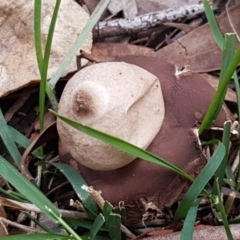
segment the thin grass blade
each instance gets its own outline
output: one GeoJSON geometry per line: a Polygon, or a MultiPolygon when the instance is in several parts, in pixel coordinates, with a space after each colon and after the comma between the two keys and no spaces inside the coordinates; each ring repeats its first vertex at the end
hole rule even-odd
{"type": "MultiPolygon", "coordinates": [[[[59,235],[55,234],[42,234],[38,233],[36,234],[23,234],[8,236],[6,236],[2,237],[1,235],[1,240],[33,240],[73,240],[75,239],[68,236],[59,235]]],[[[87,240],[87,238],[83,239],[85,240],[85,239],[87,240]]]]}
{"type": "Polygon", "coordinates": [[[183,228],[181,232],[181,238],[179,239],[184,240],[189,239],[193,239],[194,228],[197,214],[199,204],[201,200],[202,199],[197,199],[193,204],[189,210],[187,214],[186,218],[184,222],[183,228]]]}
{"type": "Polygon", "coordinates": [[[10,190],[7,191],[1,188],[0,187],[0,192],[9,198],[20,202],[23,202],[23,199],[21,197],[17,196],[14,194],[11,193],[14,191],[8,191],[10,190]]]}
{"type": "Polygon", "coordinates": [[[113,209],[113,206],[107,201],[106,200],[103,208],[103,214],[105,218],[106,223],[108,226],[109,221],[109,217],[113,209]]]}
{"type": "MultiPolygon", "coordinates": [[[[54,75],[49,82],[51,90],[52,88],[53,90],[57,82],[61,76],[63,72],[72,60],[76,55],[77,52],[84,43],[87,38],[91,32],[93,28],[100,18],[102,14],[106,8],[109,3],[110,0],[101,0],[100,2],[92,14],[88,22],[79,36],[64,59],[56,73],[54,75]]],[[[50,94],[47,91],[48,95],[50,94]]]]}
{"type": "Polygon", "coordinates": [[[110,135],[97,130],[65,117],[51,110],[50,109],[51,112],[63,121],[71,126],[76,129],[86,134],[113,146],[125,152],[142,159],[162,166],[167,168],[178,173],[186,178],[191,181],[193,181],[193,178],[189,175],[177,167],[170,163],[147,151],[136,146],[125,141],[110,135]]]}
{"type": "Polygon", "coordinates": [[[232,235],[231,232],[227,217],[225,211],[224,205],[223,205],[221,193],[219,184],[218,183],[218,179],[216,179],[217,192],[218,196],[216,203],[215,203],[217,208],[221,215],[222,221],[223,224],[225,229],[228,240],[234,240],[232,235]]]}
{"type": "MultiPolygon", "coordinates": [[[[88,221],[79,219],[65,219],[66,221],[70,226],[74,228],[75,227],[81,227],[87,229],[91,229],[91,228],[93,224],[93,222],[92,221],[88,221]]],[[[108,232],[108,230],[106,226],[106,224],[105,224],[101,227],[100,231],[108,232]]]]}
{"type": "Polygon", "coordinates": [[[42,224],[39,220],[35,218],[30,214],[27,212],[23,212],[28,218],[43,230],[47,233],[52,234],[54,234],[52,231],[42,224]]]}
{"type": "Polygon", "coordinates": [[[31,183],[25,178],[9,163],[3,158],[0,155],[0,175],[1,175],[13,186],[23,195],[31,202],[37,206],[40,210],[52,220],[55,222],[58,222],[58,220],[55,216],[61,217],[60,213],[56,207],[49,199],[45,197],[41,191],[34,185],[31,183]]]}
{"type": "Polygon", "coordinates": [[[41,72],[43,61],[42,41],[41,40],[41,17],[42,5],[42,1],[40,0],[35,0],[34,3],[34,32],[35,48],[37,60],[39,70],[41,75],[41,72]]]}
{"type": "MultiPolygon", "coordinates": [[[[224,74],[226,72],[229,65],[234,55],[236,43],[236,35],[234,34],[226,34],[224,37],[223,55],[221,56],[223,57],[222,62],[221,70],[220,73],[219,84],[218,88],[221,85],[224,74]]],[[[209,127],[210,127],[212,123],[217,117],[219,112],[220,112],[225,99],[225,96],[227,92],[228,88],[228,86],[226,87],[221,99],[219,99],[218,106],[218,107],[215,111],[215,115],[213,115],[213,119],[210,119],[212,122],[209,121],[209,127]]]]}
{"type": "Polygon", "coordinates": [[[93,224],[90,230],[90,234],[89,235],[91,239],[95,239],[96,236],[99,231],[105,222],[105,218],[104,217],[100,212],[97,217],[93,223],[93,224]]]}
{"type": "Polygon", "coordinates": [[[9,128],[5,121],[1,108],[0,109],[0,137],[1,137],[3,142],[12,158],[17,165],[18,166],[20,165],[21,157],[21,155],[15,143],[11,133],[9,130],[9,128]]]}
{"type": "MultiPolygon", "coordinates": [[[[18,131],[14,128],[8,125],[9,131],[12,137],[14,142],[25,148],[28,148],[31,143],[31,141],[24,135],[18,131]]],[[[41,153],[39,149],[37,149],[31,153],[36,157],[40,159],[42,158],[41,153]]]]}
{"type": "Polygon", "coordinates": [[[189,210],[195,200],[203,190],[205,186],[212,177],[218,168],[221,163],[221,162],[225,155],[225,146],[220,142],[218,142],[218,145],[214,153],[204,168],[198,176],[190,187],[187,192],[184,196],[174,216],[173,221],[176,222],[185,217],[189,210]]]}
{"type": "Polygon", "coordinates": [[[210,5],[208,0],[203,0],[203,3],[205,12],[210,28],[217,43],[220,49],[223,50],[223,46],[224,42],[223,36],[220,30],[217,22],[212,9],[210,5]]]}
{"type": "Polygon", "coordinates": [[[199,130],[199,135],[203,135],[201,134],[212,125],[213,120],[215,120],[219,112],[219,106],[222,102],[225,97],[225,95],[224,95],[228,86],[230,80],[240,60],[240,47],[239,47],[236,53],[231,61],[226,71],[223,75],[221,83],[218,88],[214,98],[204,118],[199,130]]]}
{"type": "Polygon", "coordinates": [[[225,72],[226,72],[229,65],[231,61],[234,56],[236,44],[236,34],[231,33],[227,33],[224,38],[223,52],[222,50],[223,55],[222,64],[220,74],[220,84],[222,80],[225,72]]]}
{"type": "Polygon", "coordinates": [[[109,217],[109,222],[108,226],[109,230],[109,234],[111,238],[112,239],[116,240],[120,240],[122,239],[121,228],[121,216],[119,214],[111,213],[109,217]]]}
{"type": "Polygon", "coordinates": [[[227,163],[229,150],[230,141],[230,137],[231,123],[232,122],[228,121],[226,123],[225,121],[224,128],[222,142],[224,144],[226,151],[225,155],[220,165],[215,174],[215,179],[213,189],[213,194],[216,195],[217,193],[217,189],[215,183],[216,183],[216,179],[218,179],[218,183],[220,187],[220,190],[222,187],[225,174],[225,171],[227,163]]]}
{"type": "Polygon", "coordinates": [[[82,202],[88,214],[90,214],[89,218],[90,217],[94,220],[98,213],[98,209],[97,206],[95,202],[91,196],[86,190],[82,189],[82,186],[87,186],[87,184],[85,181],[77,171],[69,166],[65,164],[59,163],[53,163],[52,165],[59,169],[65,176],[69,181],[70,182],[79,198],[82,202]]]}
{"type": "MultiPolygon", "coordinates": [[[[60,7],[61,0],[57,0],[55,4],[55,5],[51,21],[49,28],[46,44],[44,53],[44,57],[43,62],[41,70],[40,68],[41,74],[40,90],[39,99],[39,110],[40,128],[41,133],[44,129],[44,123],[45,107],[46,87],[48,86],[47,81],[47,75],[49,62],[52,44],[53,37],[59,9],[60,7]]],[[[57,101],[53,92],[52,90],[51,92],[51,96],[52,104],[55,109],[57,108],[57,101]]]]}

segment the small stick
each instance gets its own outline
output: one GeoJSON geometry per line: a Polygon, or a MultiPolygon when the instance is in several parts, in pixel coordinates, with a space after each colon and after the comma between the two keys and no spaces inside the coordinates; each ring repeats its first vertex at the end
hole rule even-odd
{"type": "Polygon", "coordinates": [[[157,27],[162,24],[168,22],[179,22],[188,19],[192,19],[200,14],[204,13],[204,8],[202,3],[200,4],[194,4],[181,7],[177,8],[172,8],[164,10],[159,12],[138,16],[128,19],[117,19],[108,21],[100,22],[98,24],[93,31],[93,36],[96,40],[96,38],[105,38],[114,36],[125,35],[130,35],[138,32],[147,30],[151,28],[157,27]]]}
{"type": "Polygon", "coordinates": [[[18,223],[11,221],[2,217],[0,217],[0,222],[2,222],[9,225],[16,227],[23,230],[28,233],[30,232],[35,233],[45,233],[45,231],[35,228],[27,227],[24,225],[22,225],[18,223]]]}
{"type": "MultiPolygon", "coordinates": [[[[0,203],[3,207],[4,206],[20,210],[31,211],[38,213],[41,213],[41,210],[33,204],[28,203],[24,203],[9,199],[1,197],[0,198],[0,203]]],[[[84,212],[74,211],[59,209],[60,212],[62,216],[66,218],[83,219],[89,219],[88,215],[84,212]]]]}

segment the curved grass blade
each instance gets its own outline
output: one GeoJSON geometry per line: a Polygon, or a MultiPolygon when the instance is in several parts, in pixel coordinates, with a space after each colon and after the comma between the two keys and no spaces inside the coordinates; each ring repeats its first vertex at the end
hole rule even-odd
{"type": "MultiPolygon", "coordinates": [[[[219,86],[218,87],[222,84],[223,77],[234,55],[236,43],[236,35],[234,34],[225,34],[224,41],[222,56],[222,64],[220,74],[219,82],[219,86]]],[[[221,98],[218,99],[218,105],[213,116],[212,115],[212,119],[209,119],[209,128],[211,127],[212,123],[217,117],[221,109],[224,102],[228,87],[227,85],[221,97],[221,98]]],[[[229,82],[231,79],[230,77],[229,82]]]]}
{"type": "MultiPolygon", "coordinates": [[[[28,148],[31,143],[31,141],[24,135],[18,131],[14,128],[8,125],[9,131],[14,141],[15,142],[21,146],[25,148],[28,148]]],[[[33,151],[32,154],[36,157],[40,159],[42,159],[41,153],[39,149],[37,149],[33,151]]]]}
{"type": "Polygon", "coordinates": [[[23,212],[25,211],[22,212],[33,222],[43,230],[47,233],[52,234],[54,234],[54,232],[53,232],[45,226],[37,219],[32,216],[32,215],[27,212],[23,212]]]}
{"type": "Polygon", "coordinates": [[[219,111],[222,108],[219,108],[219,105],[221,105],[223,98],[224,100],[225,95],[224,95],[228,86],[230,80],[240,60],[240,46],[232,59],[226,71],[223,75],[221,82],[221,83],[218,88],[214,98],[204,118],[199,130],[199,135],[203,135],[201,134],[212,125],[213,120],[215,120],[217,115],[218,115],[219,111]]]}
{"type": "Polygon", "coordinates": [[[218,197],[216,202],[216,206],[220,213],[222,222],[223,222],[224,227],[226,232],[227,238],[229,240],[234,240],[231,232],[227,217],[225,211],[224,205],[223,205],[221,193],[219,184],[218,183],[218,179],[214,180],[216,181],[217,191],[218,197]]]}
{"type": "MultiPolygon", "coordinates": [[[[74,228],[75,227],[79,227],[87,229],[91,229],[93,223],[92,221],[88,221],[79,219],[71,219],[67,218],[65,219],[66,221],[70,226],[74,228]]],[[[100,230],[106,232],[108,232],[108,230],[106,226],[106,224],[104,224],[101,228],[100,230]]]]}
{"type": "Polygon", "coordinates": [[[217,43],[220,49],[223,50],[224,39],[222,33],[219,28],[218,24],[215,17],[208,0],[203,0],[203,3],[205,12],[210,28],[217,43]]]}
{"type": "MultiPolygon", "coordinates": [[[[51,21],[49,28],[48,33],[44,55],[42,67],[40,70],[41,74],[40,88],[39,99],[39,110],[40,130],[41,133],[44,129],[44,125],[45,105],[45,98],[46,93],[45,93],[47,85],[47,75],[49,62],[51,49],[53,36],[56,23],[59,9],[60,7],[61,0],[57,0],[55,4],[55,5],[51,21]]],[[[57,108],[57,101],[53,92],[51,93],[52,99],[52,104],[55,109],[57,108]]]]}
{"type": "Polygon", "coordinates": [[[197,199],[193,204],[189,210],[186,217],[181,234],[181,238],[179,239],[184,240],[189,239],[193,239],[194,228],[197,214],[199,204],[201,200],[202,199],[197,199]]]}
{"type": "Polygon", "coordinates": [[[14,141],[11,133],[9,130],[9,128],[5,121],[1,108],[0,109],[0,137],[1,137],[3,142],[12,158],[17,165],[18,166],[20,165],[21,157],[21,155],[14,141]]]}
{"type": "Polygon", "coordinates": [[[40,210],[52,220],[55,222],[58,222],[58,219],[51,214],[53,213],[60,218],[62,216],[56,207],[49,199],[45,197],[39,189],[25,178],[9,163],[6,160],[0,156],[0,174],[23,195],[31,202],[35,204],[40,210]],[[52,213],[51,212],[47,209],[51,209],[52,213]]]}
{"type": "Polygon", "coordinates": [[[176,222],[185,217],[193,203],[198,196],[203,190],[205,186],[212,177],[218,168],[222,161],[225,155],[225,146],[220,142],[218,142],[218,145],[214,153],[204,168],[194,181],[193,183],[190,187],[187,192],[184,196],[176,212],[173,219],[173,222],[176,222]]]}
{"type": "Polygon", "coordinates": [[[59,169],[65,176],[69,181],[70,182],[79,198],[82,202],[84,207],[90,218],[95,219],[96,215],[97,217],[98,211],[97,206],[95,202],[91,196],[86,190],[82,189],[82,186],[87,184],[85,181],[77,171],[69,166],[65,164],[59,163],[52,163],[52,165],[59,169]]]}
{"type": "Polygon", "coordinates": [[[34,3],[34,34],[35,48],[37,60],[39,70],[41,75],[41,72],[43,61],[42,42],[41,39],[41,17],[42,5],[42,1],[40,0],[35,0],[34,3]]]}
{"type": "Polygon", "coordinates": [[[160,165],[169,169],[176,172],[192,182],[194,179],[189,175],[177,167],[170,163],[147,151],[127,142],[118,138],[102,132],[82,124],[78,122],[76,122],[61,115],[51,110],[50,109],[51,112],[63,121],[71,126],[76,129],[86,134],[104,142],[132,155],[147,161],[160,165]]]}
{"type": "Polygon", "coordinates": [[[222,162],[221,163],[215,174],[215,179],[213,187],[213,189],[212,193],[215,195],[217,195],[216,183],[216,179],[218,179],[218,183],[221,190],[223,183],[225,174],[225,170],[227,165],[228,155],[229,151],[230,139],[231,121],[227,121],[226,123],[225,121],[224,128],[222,142],[224,144],[226,151],[225,155],[222,162]]]}
{"type": "Polygon", "coordinates": [[[53,90],[58,80],[61,76],[63,72],[75,56],[80,47],[82,46],[86,39],[88,37],[92,30],[95,25],[100,18],[102,14],[106,8],[110,1],[111,0],[101,0],[100,2],[92,14],[88,22],[79,36],[64,59],[57,71],[54,75],[49,82],[50,88],[53,90]]]}

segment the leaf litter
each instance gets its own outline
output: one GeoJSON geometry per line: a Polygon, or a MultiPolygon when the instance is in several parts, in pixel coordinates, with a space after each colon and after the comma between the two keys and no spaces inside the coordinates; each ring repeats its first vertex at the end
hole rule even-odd
{"type": "MultiPolygon", "coordinates": [[[[176,65],[180,69],[186,66],[191,70],[193,75],[200,73],[201,78],[208,78],[212,85],[216,85],[217,82],[215,78],[205,72],[210,72],[215,71],[221,68],[221,54],[218,50],[210,31],[206,25],[203,26],[191,31],[186,35],[168,45],[156,52],[153,50],[140,46],[136,46],[128,44],[127,45],[103,43],[94,43],[92,51],[92,55],[96,62],[108,61],[112,61],[116,59],[123,60],[126,55],[130,55],[137,56],[142,55],[152,57],[156,57],[164,60],[176,65]]],[[[223,32],[231,32],[234,24],[234,31],[237,32],[239,24],[236,23],[237,15],[233,15],[238,13],[239,9],[239,4],[228,9],[228,16],[224,12],[219,18],[219,24],[223,32]],[[231,18],[231,23],[227,20],[231,18]]],[[[233,92],[230,89],[227,96],[233,103],[237,103],[233,92]]],[[[8,100],[2,99],[1,101],[1,105],[8,100]]],[[[2,95],[6,95],[10,92],[8,91],[2,95]]],[[[14,87],[14,89],[18,89],[19,87],[14,87]]],[[[14,117],[13,111],[11,114],[14,117]]],[[[19,92],[19,93],[21,97],[21,92],[19,92]]],[[[32,131],[35,131],[33,127],[32,131]]],[[[176,132],[172,133],[176,135],[176,132]]]]}

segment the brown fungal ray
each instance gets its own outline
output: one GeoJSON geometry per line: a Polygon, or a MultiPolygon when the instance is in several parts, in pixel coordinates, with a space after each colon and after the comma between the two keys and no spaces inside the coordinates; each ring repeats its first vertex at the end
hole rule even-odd
{"type": "MultiPolygon", "coordinates": [[[[174,164],[180,168],[186,171],[193,176],[197,175],[205,165],[206,159],[202,153],[197,138],[192,130],[196,123],[202,120],[214,96],[215,91],[209,83],[199,74],[194,73],[180,74],[177,78],[175,75],[176,68],[171,64],[162,60],[153,57],[137,56],[127,56],[116,59],[116,61],[122,61],[142,67],[155,75],[159,78],[161,84],[165,105],[165,118],[161,129],[147,150],[174,164]]],[[[146,211],[139,201],[142,196],[147,202],[151,202],[161,209],[165,207],[169,207],[180,198],[185,189],[189,184],[185,179],[171,171],[163,167],[138,159],[130,164],[117,170],[107,171],[95,171],[78,164],[79,170],[83,177],[90,186],[102,191],[102,196],[113,204],[117,206],[120,201],[124,201],[127,212],[127,224],[132,225],[141,222],[142,216],[146,211]]],[[[222,110],[214,125],[222,126],[224,122],[231,116],[226,110],[222,110]]]]}

